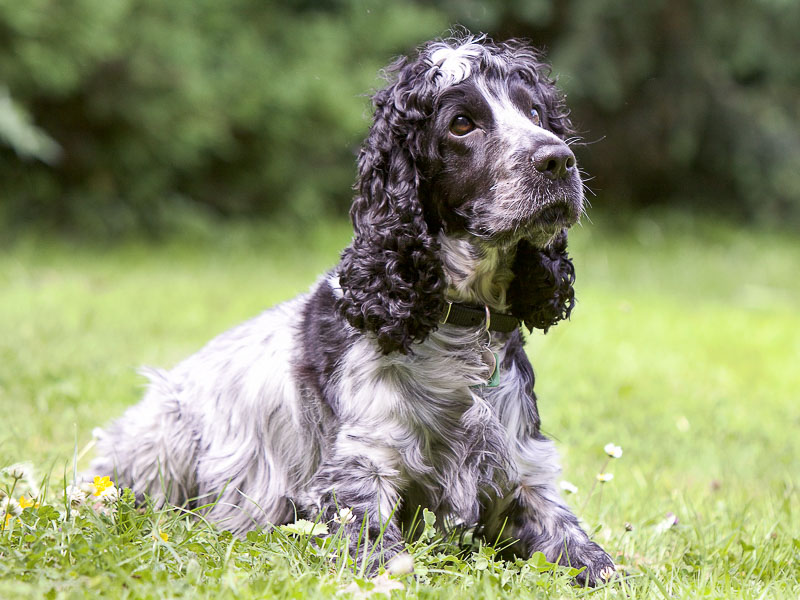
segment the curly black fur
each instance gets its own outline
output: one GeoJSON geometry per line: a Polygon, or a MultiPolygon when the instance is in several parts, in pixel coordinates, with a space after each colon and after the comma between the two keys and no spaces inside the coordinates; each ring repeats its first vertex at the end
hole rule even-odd
{"type": "Polygon", "coordinates": [[[417,165],[425,122],[432,112],[433,92],[431,83],[423,77],[429,69],[419,62],[406,65],[400,60],[389,71],[398,71],[397,82],[374,95],[375,116],[373,125],[359,155],[358,194],[350,210],[355,232],[354,242],[343,252],[340,267],[340,283],[343,293],[337,307],[354,328],[374,333],[383,352],[408,352],[412,343],[422,341],[437,324],[443,311],[445,284],[441,264],[437,257],[439,246],[429,232],[418,193],[418,186],[421,176],[417,165]]]}
{"type": "Polygon", "coordinates": [[[515,276],[509,287],[507,298],[512,308],[511,312],[521,320],[529,330],[541,329],[546,333],[550,327],[557,324],[561,320],[569,318],[575,302],[574,286],[575,278],[574,266],[566,251],[567,241],[567,233],[564,229],[546,250],[539,250],[524,240],[518,243],[513,269],[515,276]]]}

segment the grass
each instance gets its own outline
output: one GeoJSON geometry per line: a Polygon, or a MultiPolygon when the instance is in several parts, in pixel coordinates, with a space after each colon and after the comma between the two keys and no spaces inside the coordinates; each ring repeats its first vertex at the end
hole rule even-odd
{"type": "Polygon", "coordinates": [[[640,218],[624,225],[599,222],[573,231],[570,243],[577,267],[579,304],[570,323],[531,337],[527,348],[537,371],[537,389],[545,430],[558,441],[567,479],[579,488],[569,499],[595,537],[627,570],[624,582],[591,591],[571,587],[568,574],[533,560],[503,563],[489,546],[460,549],[427,536],[410,549],[415,556],[415,574],[369,581],[348,565],[336,534],[326,540],[281,529],[237,539],[179,511],[136,510],[124,494],[112,516],[89,510],[66,510],[63,489],[71,481],[74,453],[90,439],[91,429],[120,414],[143,390],[135,369],[139,364],[172,365],[224,329],[307,288],[324,269],[333,265],[350,234],[346,224],[325,225],[301,235],[235,224],[154,244],[130,241],[111,246],[21,237],[0,251],[0,466],[30,460],[47,486],[41,506],[28,508],[0,536],[0,598],[79,598],[99,595],[115,598],[281,598],[369,596],[389,580],[403,586],[392,597],[548,598],[552,597],[707,598],[800,598],[800,434],[800,312],[800,242],[787,234],[756,231],[668,214],[640,218]],[[606,459],[602,447],[612,441],[624,447],[624,455],[607,466],[614,481],[593,484],[606,459]]]}

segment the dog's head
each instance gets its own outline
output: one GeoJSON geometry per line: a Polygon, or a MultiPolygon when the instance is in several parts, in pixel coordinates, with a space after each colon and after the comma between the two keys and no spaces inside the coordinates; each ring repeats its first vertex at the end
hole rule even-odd
{"type": "Polygon", "coordinates": [[[468,38],[427,43],[414,60],[400,59],[388,69],[392,83],[374,96],[375,120],[359,156],[358,194],[350,211],[356,233],[352,245],[344,251],[339,271],[342,294],[338,307],[355,328],[374,333],[383,352],[407,352],[414,341],[422,341],[437,325],[443,312],[446,285],[437,237],[442,235],[470,240],[478,248],[498,248],[513,258],[513,276],[506,295],[512,313],[530,327],[546,329],[569,315],[573,302],[574,271],[566,253],[566,229],[576,222],[583,209],[582,184],[573,153],[564,140],[572,133],[563,98],[549,77],[549,69],[534,50],[518,40],[497,45],[482,38],[468,38]]]}

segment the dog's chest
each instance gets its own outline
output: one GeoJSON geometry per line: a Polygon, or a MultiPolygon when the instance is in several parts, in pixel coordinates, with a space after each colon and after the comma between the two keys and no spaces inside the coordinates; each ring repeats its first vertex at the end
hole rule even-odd
{"type": "MultiPolygon", "coordinates": [[[[500,388],[486,388],[492,365],[486,363],[486,332],[464,333],[443,328],[421,344],[411,356],[383,356],[369,352],[364,342],[354,347],[344,362],[349,367],[339,381],[338,417],[353,431],[364,437],[365,446],[389,447],[399,462],[394,466],[402,473],[406,488],[413,488],[424,505],[443,514],[459,515],[464,522],[477,520],[480,497],[503,484],[508,465],[508,444],[506,432],[490,396],[513,383],[501,377],[500,388]]],[[[497,353],[501,362],[505,353],[499,341],[489,349],[497,353]]]]}
{"type": "Polygon", "coordinates": [[[448,387],[440,380],[438,387],[430,382],[406,382],[402,394],[406,403],[404,417],[397,425],[405,431],[397,448],[403,462],[403,468],[417,493],[422,493],[426,506],[467,523],[477,521],[480,506],[479,499],[495,492],[504,485],[509,464],[508,439],[496,408],[488,397],[486,386],[461,384],[448,387]]]}

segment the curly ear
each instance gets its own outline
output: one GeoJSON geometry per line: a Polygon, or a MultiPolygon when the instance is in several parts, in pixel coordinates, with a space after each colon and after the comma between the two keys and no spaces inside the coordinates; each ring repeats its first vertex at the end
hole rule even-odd
{"type": "Polygon", "coordinates": [[[418,192],[421,176],[417,166],[425,143],[422,138],[423,124],[430,117],[433,107],[433,82],[424,76],[429,68],[420,61],[407,65],[401,59],[391,69],[399,71],[396,83],[374,95],[375,114],[374,122],[359,155],[357,193],[350,211],[355,233],[352,244],[344,250],[339,268],[339,281],[343,293],[336,307],[353,327],[375,335],[383,353],[397,351],[408,353],[412,343],[422,341],[437,325],[443,311],[445,283],[441,262],[438,257],[439,246],[429,231],[418,192]]]}
{"type": "Polygon", "coordinates": [[[575,276],[574,266],[566,251],[567,243],[567,232],[564,228],[546,249],[538,249],[526,241],[519,241],[513,266],[514,278],[510,285],[507,296],[513,314],[523,321],[528,329],[541,329],[546,333],[550,327],[569,317],[575,302],[574,288],[575,276]]]}

